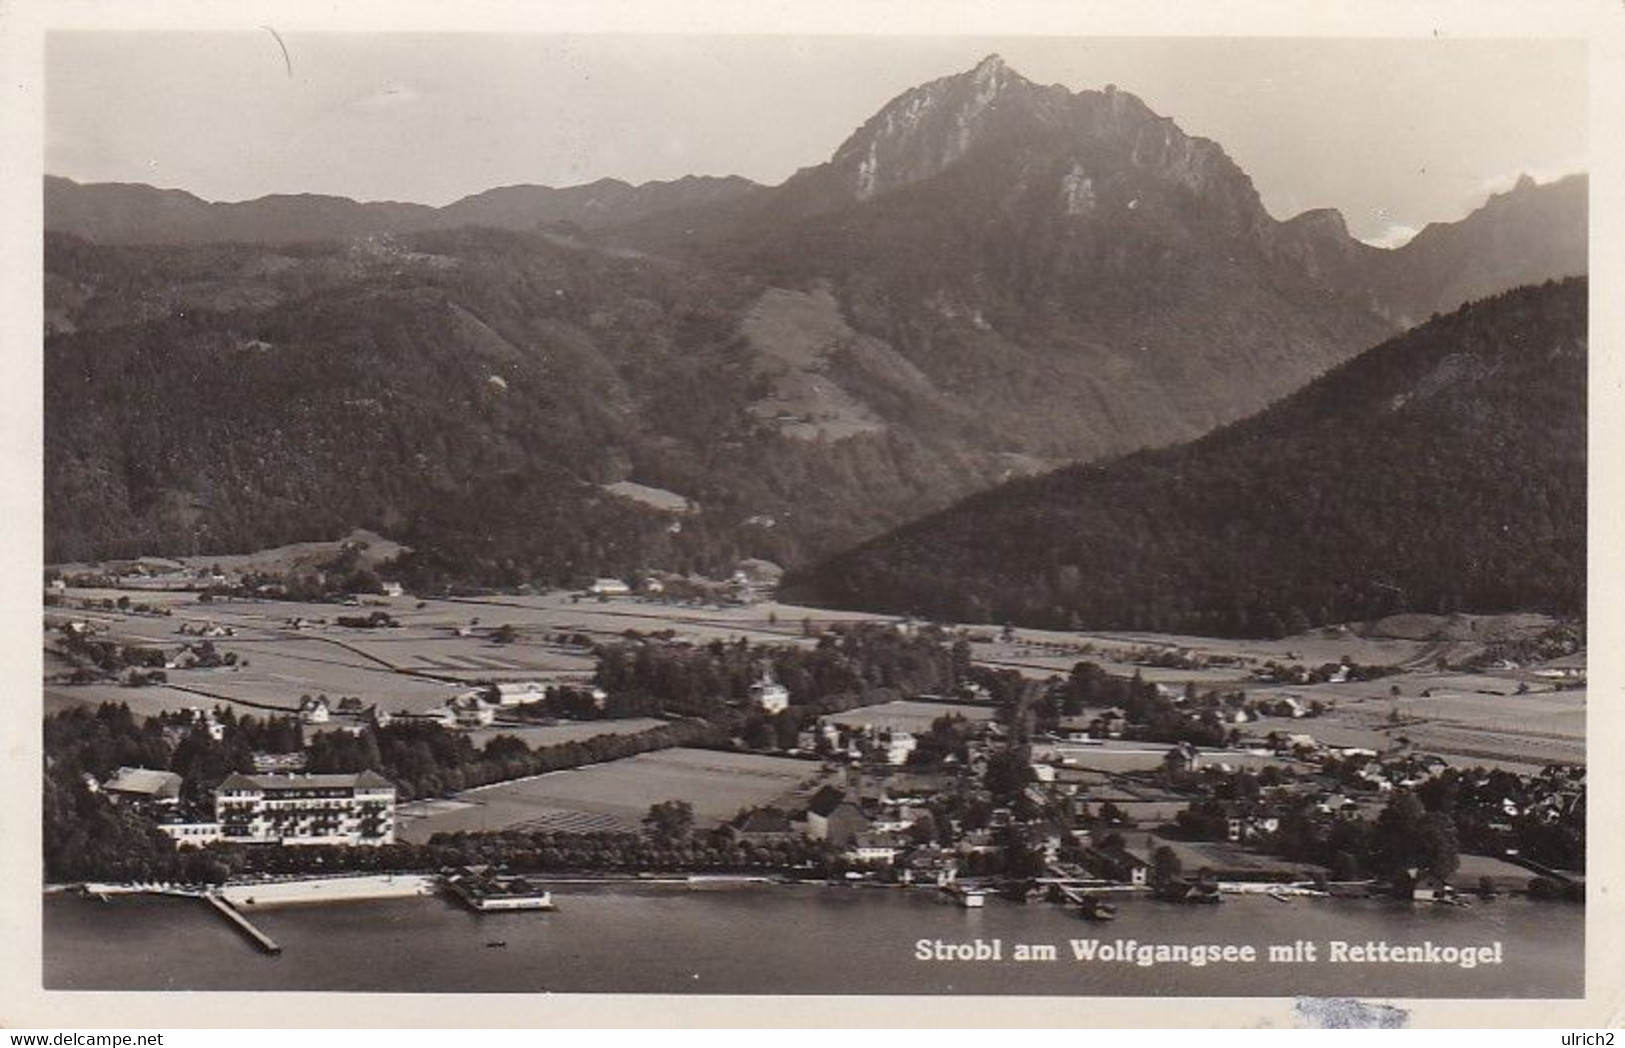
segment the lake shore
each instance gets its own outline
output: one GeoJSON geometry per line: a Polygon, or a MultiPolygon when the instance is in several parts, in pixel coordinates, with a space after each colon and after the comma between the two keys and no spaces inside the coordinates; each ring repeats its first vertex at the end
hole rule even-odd
{"type": "Polygon", "coordinates": [[[254,923],[282,947],[281,957],[262,956],[194,900],[131,895],[104,902],[57,893],[45,905],[46,986],[71,990],[338,990],[376,992],[932,993],[1175,995],[1275,995],[1286,985],[1293,993],[1473,997],[1560,997],[1583,988],[1584,908],[1509,898],[1462,908],[1353,899],[1230,897],[1220,906],[1176,906],[1125,893],[1115,922],[1102,927],[1081,921],[1070,907],[989,898],[985,908],[965,910],[931,890],[843,890],[827,885],[742,884],[721,890],[686,890],[676,883],[623,880],[548,885],[559,908],[553,913],[476,914],[444,898],[424,896],[348,900],[332,906],[271,906],[254,910],[254,923]],[[1109,942],[1121,937],[1145,944],[1205,942],[1251,945],[1264,957],[1271,946],[1303,940],[1358,943],[1435,944],[1481,949],[1503,943],[1504,963],[1473,970],[1325,964],[1187,967],[1085,964],[1071,960],[1069,941],[1092,936],[1109,942]],[[1003,940],[1001,963],[928,963],[915,960],[919,941],[965,942],[1003,940]],[[1052,944],[1062,960],[1048,965],[1017,964],[1012,951],[1020,943],[1052,944]]]}

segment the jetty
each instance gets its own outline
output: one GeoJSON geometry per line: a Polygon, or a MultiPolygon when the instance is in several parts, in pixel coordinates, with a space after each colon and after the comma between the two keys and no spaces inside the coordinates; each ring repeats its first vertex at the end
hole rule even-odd
{"type": "Polygon", "coordinates": [[[218,894],[208,893],[201,896],[207,903],[223,916],[265,953],[275,955],[281,953],[281,946],[251,923],[234,905],[218,894]]]}

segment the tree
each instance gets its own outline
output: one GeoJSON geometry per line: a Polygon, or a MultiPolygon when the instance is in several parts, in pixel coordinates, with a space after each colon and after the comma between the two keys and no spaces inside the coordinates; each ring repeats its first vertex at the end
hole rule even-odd
{"type": "Polygon", "coordinates": [[[1355,857],[1347,851],[1338,851],[1333,855],[1331,865],[1331,878],[1338,881],[1351,881],[1357,879],[1359,875],[1359,864],[1355,857]]]}
{"type": "Polygon", "coordinates": [[[1016,748],[1006,748],[995,753],[990,757],[984,777],[984,785],[995,798],[1006,800],[1021,792],[1032,777],[1032,770],[1025,756],[1016,748]]]}
{"type": "Polygon", "coordinates": [[[934,815],[928,810],[908,828],[907,834],[911,842],[917,845],[926,845],[934,843],[940,836],[938,826],[934,815]]]}
{"type": "Polygon", "coordinates": [[[787,709],[774,716],[772,723],[776,736],[776,742],[779,748],[789,750],[797,747],[800,740],[799,723],[796,716],[792,711],[787,709]]]}
{"type": "Polygon", "coordinates": [[[972,665],[972,652],[970,644],[963,638],[959,638],[953,644],[950,651],[952,663],[952,669],[955,683],[965,680],[969,675],[972,665]]]}
{"type": "Polygon", "coordinates": [[[647,833],[658,841],[670,844],[686,839],[692,831],[694,816],[692,807],[688,802],[680,800],[669,800],[652,805],[643,821],[647,833]]]}
{"type": "Polygon", "coordinates": [[[1425,868],[1440,880],[1447,880],[1454,875],[1459,867],[1459,847],[1456,829],[1453,821],[1445,812],[1432,812],[1425,818],[1422,830],[1422,849],[1425,868]]]}
{"type": "Polygon", "coordinates": [[[1419,798],[1407,791],[1396,794],[1376,819],[1376,855],[1380,868],[1389,873],[1421,866],[1421,833],[1426,811],[1419,798]]]}
{"type": "Polygon", "coordinates": [[[1169,884],[1178,879],[1182,872],[1182,862],[1172,848],[1163,844],[1153,851],[1151,876],[1154,884],[1160,886],[1169,884]]]}
{"type": "Polygon", "coordinates": [[[353,594],[360,594],[379,595],[383,593],[383,585],[378,575],[372,570],[365,568],[359,568],[350,574],[341,587],[344,591],[353,594]]]}
{"type": "Polygon", "coordinates": [[[776,734],[773,724],[764,717],[754,717],[745,724],[742,734],[746,745],[753,750],[771,749],[776,741],[776,734]]]}
{"type": "Polygon", "coordinates": [[[1428,812],[1417,795],[1407,791],[1395,796],[1378,817],[1375,828],[1375,853],[1379,869],[1393,877],[1413,869],[1425,871],[1442,880],[1452,877],[1459,865],[1459,847],[1455,825],[1450,816],[1442,811],[1428,812]]]}

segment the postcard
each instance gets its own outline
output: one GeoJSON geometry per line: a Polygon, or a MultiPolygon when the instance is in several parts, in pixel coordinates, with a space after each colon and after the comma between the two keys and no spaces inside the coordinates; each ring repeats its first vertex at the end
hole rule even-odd
{"type": "Polygon", "coordinates": [[[657,1022],[655,1002],[697,1022],[796,1025],[919,1022],[896,998],[931,999],[926,1022],[1273,1025],[1605,1022],[1617,995],[1618,843],[1587,797],[1618,798],[1618,710],[1588,703],[1591,672],[1613,691],[1607,606],[1619,307],[1591,290],[1617,275],[1617,184],[1620,6],[1576,4],[1507,17],[1469,8],[1249,9],[843,5],[770,14],[732,5],[435,9],[262,3],[205,12],[177,5],[20,6],[4,32],[26,102],[7,118],[12,367],[12,738],[8,899],[20,1023],[384,1025],[480,993],[479,1025],[657,1022]],[[1155,998],[1203,998],[1171,1017],[1155,998]]]}

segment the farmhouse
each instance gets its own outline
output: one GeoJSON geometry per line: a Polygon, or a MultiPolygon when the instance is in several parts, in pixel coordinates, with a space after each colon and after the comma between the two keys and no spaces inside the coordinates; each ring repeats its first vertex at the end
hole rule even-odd
{"type": "Polygon", "coordinates": [[[738,815],[728,826],[729,833],[736,841],[758,843],[765,843],[788,840],[796,836],[790,821],[785,813],[775,808],[761,808],[738,815]]]}
{"type": "Polygon", "coordinates": [[[458,728],[458,716],[456,711],[448,704],[434,707],[422,712],[406,712],[395,714],[395,718],[408,722],[425,722],[437,724],[445,728],[458,728]]]}
{"type": "Polygon", "coordinates": [[[1096,722],[1089,718],[1078,716],[1060,718],[1055,729],[1055,734],[1066,741],[1079,742],[1087,742],[1091,737],[1091,728],[1096,726],[1096,722]]]}
{"type": "Polygon", "coordinates": [[[542,701],[546,696],[546,685],[535,681],[513,681],[509,682],[500,682],[495,685],[498,703],[503,706],[513,706],[542,701]]]}
{"type": "Polygon", "coordinates": [[[1149,879],[1150,861],[1125,847],[1108,848],[1092,847],[1084,852],[1084,865],[1098,876],[1115,881],[1135,885],[1145,885],[1149,879]]]}
{"type": "Polygon", "coordinates": [[[162,805],[173,805],[179,802],[183,778],[175,772],[135,767],[119,767],[100,788],[113,799],[139,804],[162,805]]]}
{"type": "Polygon", "coordinates": [[[308,754],[302,751],[284,753],[254,752],[251,756],[255,773],[282,773],[304,771],[308,762],[308,754]]]}
{"type": "Polygon", "coordinates": [[[1188,773],[1197,770],[1199,763],[1199,754],[1195,746],[1187,741],[1181,741],[1178,745],[1168,751],[1164,758],[1163,767],[1171,771],[1188,773]]]}
{"type": "Polygon", "coordinates": [[[771,714],[785,710],[789,704],[789,690],[775,680],[770,670],[765,672],[761,679],[750,686],[750,700],[764,711],[771,714]]]}
{"type": "Polygon", "coordinates": [[[1315,752],[1319,749],[1319,745],[1312,735],[1305,733],[1290,733],[1283,737],[1279,749],[1298,754],[1315,752]]]}
{"type": "Polygon", "coordinates": [[[917,747],[917,741],[910,732],[895,729],[881,732],[877,740],[879,748],[884,755],[886,763],[893,765],[904,764],[917,747]]]}
{"type": "Polygon", "coordinates": [[[301,699],[298,711],[298,715],[301,722],[308,725],[325,724],[331,719],[331,708],[325,696],[307,697],[301,699]]]}
{"type": "Polygon", "coordinates": [[[865,833],[857,835],[846,854],[848,858],[861,863],[873,865],[892,865],[903,848],[903,843],[891,834],[879,833],[865,833]]]}
{"type": "Polygon", "coordinates": [[[847,799],[843,791],[827,786],[817,791],[809,801],[805,818],[808,837],[846,846],[859,835],[870,830],[870,821],[858,806],[847,799]]]}
{"type": "Polygon", "coordinates": [[[495,722],[495,708],[486,703],[479,692],[469,692],[454,698],[446,704],[452,713],[455,726],[460,728],[471,729],[486,727],[495,722]]]}

